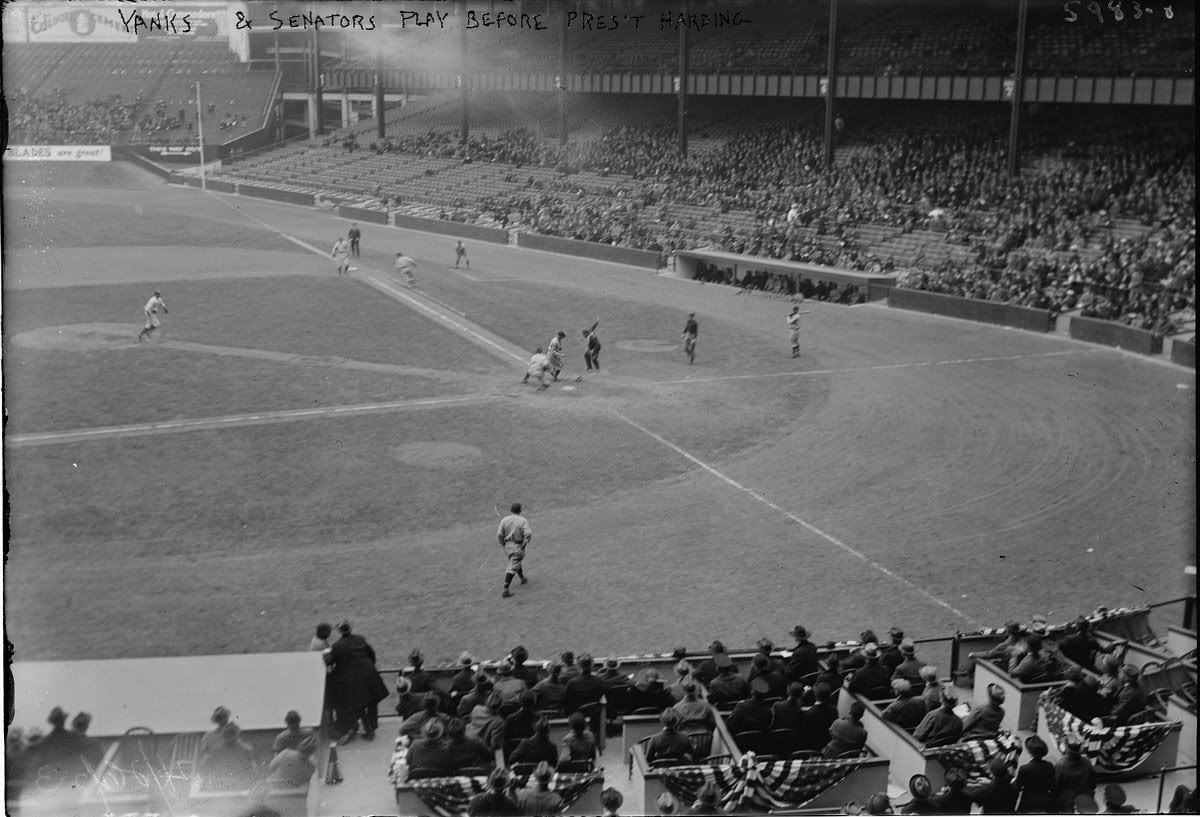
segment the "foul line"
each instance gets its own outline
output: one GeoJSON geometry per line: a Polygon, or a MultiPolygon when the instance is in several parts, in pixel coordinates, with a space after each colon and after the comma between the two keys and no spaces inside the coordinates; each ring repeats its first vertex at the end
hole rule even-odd
{"type": "Polygon", "coordinates": [[[1019,360],[1031,358],[1060,356],[1096,350],[1082,349],[1073,349],[1050,352],[950,360],[886,364],[838,369],[826,369],[741,375],[716,376],[665,381],[657,381],[655,385],[672,385],[737,380],[779,378],[848,373],[979,363],[986,362],[1019,360]]]}
{"type": "Polygon", "coordinates": [[[614,410],[613,414],[620,419],[736,489],[742,492],[841,549],[873,569],[902,584],[932,602],[974,626],[979,626],[978,622],[948,603],[868,557],[863,553],[813,525],[731,478],[659,435],[620,413],[614,410]]]}
{"type": "Polygon", "coordinates": [[[355,415],[405,410],[495,399],[503,395],[495,394],[478,394],[457,397],[421,399],[307,409],[274,411],[231,415],[220,417],[199,418],[63,431],[11,435],[5,443],[9,448],[70,443],[100,439],[216,429],[344,415],[355,415]]]}

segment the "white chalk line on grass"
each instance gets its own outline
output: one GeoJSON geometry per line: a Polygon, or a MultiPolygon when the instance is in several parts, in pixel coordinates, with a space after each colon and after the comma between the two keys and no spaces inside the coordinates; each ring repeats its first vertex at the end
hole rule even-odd
{"type": "Polygon", "coordinates": [[[620,419],[729,485],[829,542],[862,562],[869,567],[896,581],[947,611],[975,626],[979,626],[978,622],[950,604],[870,558],[858,550],[822,530],[740,483],[644,426],[614,410],[613,414],[620,419]]]}
{"type": "Polygon", "coordinates": [[[32,446],[72,443],[100,439],[207,430],[344,415],[356,415],[387,412],[490,400],[505,396],[498,394],[478,394],[453,397],[427,398],[364,404],[335,406],[307,409],[269,411],[203,418],[186,419],[63,431],[19,434],[9,436],[5,444],[12,448],[32,446]]]}
{"type": "Polygon", "coordinates": [[[1032,358],[1061,356],[1097,350],[1081,349],[1073,349],[1050,352],[947,360],[874,365],[870,366],[769,373],[704,377],[697,377],[666,381],[658,381],[655,385],[673,385],[738,380],[779,378],[850,373],[913,368],[956,365],[990,362],[1018,360],[1032,358]]]}

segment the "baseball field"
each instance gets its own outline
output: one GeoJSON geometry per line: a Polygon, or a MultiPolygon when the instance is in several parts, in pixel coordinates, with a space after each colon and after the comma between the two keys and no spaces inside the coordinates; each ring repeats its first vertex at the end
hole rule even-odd
{"type": "Polygon", "coordinates": [[[933,637],[1041,612],[1058,621],[1092,609],[1181,596],[1195,541],[1195,372],[1068,340],[866,305],[806,304],[800,358],[790,357],[784,302],[633,268],[469,241],[470,268],[454,269],[453,239],[367,224],[352,274],[337,276],[328,250],[350,223],[318,210],[173,187],[126,165],[6,163],[3,297],[5,473],[10,505],[5,621],[18,661],[303,650],[316,623],[350,618],[391,667],[419,646],[432,664],[464,649],[494,657],[521,642],[538,658],[562,649],[627,654],[775,639],[802,622],[820,642],[897,624],[916,637],[933,637]],[[525,564],[530,583],[501,599],[504,559],[495,537],[496,513],[520,500],[535,532],[525,564]],[[546,392],[520,383],[529,355],[563,329],[568,368],[546,392]],[[158,334],[139,344],[143,304],[159,289],[169,309],[158,334]],[[582,330],[599,318],[602,371],[584,372],[582,330]],[[701,327],[695,366],[680,352],[679,333],[692,310],[701,327]],[[405,288],[390,267],[398,251],[417,259],[417,289],[405,288]]]}

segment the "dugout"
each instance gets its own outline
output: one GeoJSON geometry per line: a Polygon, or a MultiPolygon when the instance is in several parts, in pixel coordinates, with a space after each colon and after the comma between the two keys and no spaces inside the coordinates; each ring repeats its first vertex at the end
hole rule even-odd
{"type": "Polygon", "coordinates": [[[790,279],[798,285],[801,280],[831,283],[843,288],[847,284],[855,285],[867,299],[896,286],[896,275],[860,272],[804,263],[729,253],[713,250],[695,249],[675,251],[675,275],[688,280],[700,279],[701,265],[712,265],[721,270],[731,270],[735,280],[740,280],[748,274],[765,272],[769,275],[780,276],[790,279]]]}

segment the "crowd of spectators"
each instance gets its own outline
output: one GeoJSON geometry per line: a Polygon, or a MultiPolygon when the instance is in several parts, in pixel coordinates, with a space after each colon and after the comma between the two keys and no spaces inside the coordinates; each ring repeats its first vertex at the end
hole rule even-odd
{"type": "Polygon", "coordinates": [[[144,117],[141,112],[145,101],[140,97],[126,101],[118,94],[103,99],[74,104],[69,102],[62,91],[36,96],[18,90],[6,98],[9,109],[10,143],[25,144],[61,144],[112,143],[134,129],[144,117]]]}

